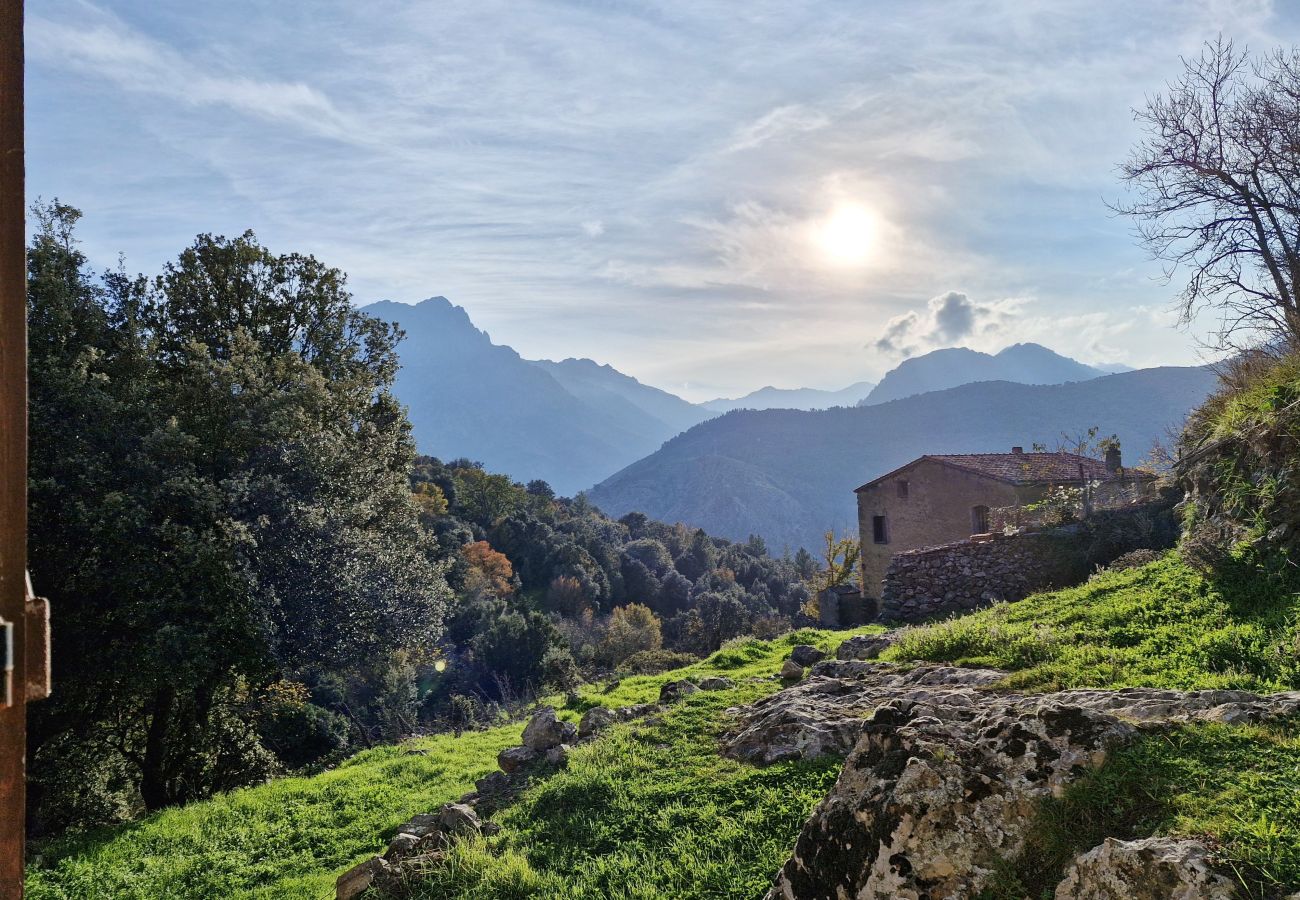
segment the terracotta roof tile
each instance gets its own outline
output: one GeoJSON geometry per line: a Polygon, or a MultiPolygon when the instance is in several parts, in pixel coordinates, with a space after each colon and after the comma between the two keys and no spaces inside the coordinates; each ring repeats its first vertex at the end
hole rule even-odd
{"type": "MultiPolygon", "coordinates": [[[[1108,474],[1104,461],[1065,452],[1041,453],[1016,453],[944,454],[928,454],[871,481],[856,490],[861,490],[899,473],[924,460],[931,460],[1013,484],[1076,483],[1080,481],[1080,465],[1087,480],[1106,480],[1112,477],[1108,474]]],[[[1130,470],[1124,470],[1125,475],[1131,476],[1137,474],[1130,470]]]]}
{"type": "Polygon", "coordinates": [[[1006,453],[929,455],[928,458],[991,477],[1017,484],[1035,484],[1049,482],[1080,482],[1080,466],[1087,480],[1106,480],[1109,476],[1104,461],[1071,453],[1032,453],[1006,453]]]}

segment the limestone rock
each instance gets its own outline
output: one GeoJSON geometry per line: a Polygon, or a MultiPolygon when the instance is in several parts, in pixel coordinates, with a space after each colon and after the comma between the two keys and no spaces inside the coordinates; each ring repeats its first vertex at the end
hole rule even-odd
{"type": "Polygon", "coordinates": [[[577,733],[579,739],[589,738],[610,727],[617,721],[618,716],[613,710],[602,706],[596,706],[586,711],[580,721],[577,733]]]}
{"type": "Polygon", "coordinates": [[[422,838],[416,835],[405,832],[400,832],[391,840],[384,857],[389,860],[403,857],[411,854],[420,843],[422,838]]]}
{"type": "Polygon", "coordinates": [[[353,900],[372,887],[383,883],[390,872],[390,867],[387,861],[379,857],[374,857],[361,863],[339,876],[336,881],[336,900],[353,900]]]}
{"type": "Polygon", "coordinates": [[[449,834],[465,834],[477,832],[481,829],[482,824],[475,810],[467,804],[459,803],[447,803],[441,809],[439,815],[440,824],[449,834]]]}
{"type": "Polygon", "coordinates": [[[649,703],[645,704],[636,704],[617,708],[615,711],[619,721],[627,721],[644,716],[660,709],[659,705],[654,703],[649,703]]]}
{"type": "Polygon", "coordinates": [[[804,667],[792,659],[787,659],[783,663],[779,673],[781,680],[798,680],[804,677],[804,667]]]}
{"type": "Polygon", "coordinates": [[[503,771],[495,771],[484,777],[479,779],[475,783],[476,789],[481,796],[493,796],[507,793],[512,787],[511,778],[503,771]]]}
{"type": "MultiPolygon", "coordinates": [[[[865,899],[978,896],[995,867],[1021,853],[1038,804],[1046,797],[1059,796],[1074,779],[1103,763],[1108,754],[1143,730],[1189,721],[1267,721],[1300,713],[1300,691],[1261,696],[1242,691],[1076,690],[1039,695],[993,694],[985,690],[1005,674],[994,670],[921,665],[906,668],[886,663],[823,661],[807,680],[737,711],[737,724],[722,737],[724,753],[763,762],[833,751],[856,740],[833,789],[804,826],[793,855],[780,872],[768,898],[849,897],[865,899]]],[[[1057,900],[1108,900],[1121,897],[1226,898],[1193,849],[1140,842],[1112,842],[1078,859],[1057,900]],[[1107,878],[1121,886],[1102,891],[1107,878]],[[1204,893],[1169,893],[1186,888],[1204,893]]]]}
{"type": "Polygon", "coordinates": [[[967,669],[945,666],[919,666],[909,669],[886,663],[824,661],[813,668],[813,677],[739,710],[736,724],[722,736],[723,753],[750,762],[767,763],[796,758],[813,759],[827,754],[845,755],[854,747],[863,731],[867,718],[880,706],[895,700],[922,700],[939,697],[946,706],[975,707],[986,699],[977,689],[1004,677],[1001,671],[985,669],[967,669]],[[838,667],[849,672],[845,678],[818,677],[826,667],[838,667]]]}
{"type": "Polygon", "coordinates": [[[700,688],[695,684],[686,680],[666,682],[661,688],[659,699],[659,704],[670,704],[688,695],[699,692],[700,688]]]}
{"type": "Polygon", "coordinates": [[[1213,870],[1208,862],[1209,850],[1198,841],[1158,837],[1132,841],[1110,839],[1076,858],[1067,870],[1065,878],[1056,888],[1054,900],[1230,900],[1238,896],[1231,881],[1213,870]]]}
{"type": "Polygon", "coordinates": [[[538,758],[538,753],[526,747],[520,746],[503,749],[498,755],[498,764],[501,770],[508,774],[512,774],[527,766],[538,758]]]}
{"type": "Polygon", "coordinates": [[[797,645],[792,650],[790,654],[790,659],[800,666],[806,668],[826,658],[826,653],[815,647],[810,645],[797,645]]]}
{"type": "Polygon", "coordinates": [[[837,660],[870,660],[878,658],[880,654],[894,642],[893,632],[880,635],[860,635],[849,638],[840,644],[835,654],[837,660]]]}
{"type": "Polygon", "coordinates": [[[699,687],[705,691],[714,691],[727,690],[735,687],[733,680],[724,676],[712,676],[701,680],[699,687]]]}
{"type": "Polygon", "coordinates": [[[577,730],[573,724],[558,719],[555,709],[549,706],[542,708],[534,715],[525,728],[523,734],[523,746],[536,752],[543,752],[562,743],[571,742],[577,737],[577,730]]]}

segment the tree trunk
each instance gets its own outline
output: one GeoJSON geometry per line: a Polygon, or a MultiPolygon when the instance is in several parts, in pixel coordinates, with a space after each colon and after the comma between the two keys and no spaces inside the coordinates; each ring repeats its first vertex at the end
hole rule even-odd
{"type": "Polygon", "coordinates": [[[153,713],[147,733],[140,788],[143,801],[147,810],[155,811],[169,804],[171,798],[166,775],[167,739],[175,704],[175,690],[169,686],[160,687],[155,696],[153,713]]]}

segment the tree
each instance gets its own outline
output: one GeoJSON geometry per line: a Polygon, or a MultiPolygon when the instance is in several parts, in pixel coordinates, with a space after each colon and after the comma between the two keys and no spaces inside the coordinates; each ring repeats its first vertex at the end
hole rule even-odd
{"type": "Polygon", "coordinates": [[[504,598],[514,593],[515,585],[514,573],[510,560],[503,554],[495,550],[485,541],[478,541],[463,547],[461,553],[471,570],[481,581],[481,588],[497,598],[504,598]]]}
{"type": "Polygon", "coordinates": [[[662,645],[661,623],[657,616],[645,605],[635,603],[615,609],[611,615],[601,650],[606,661],[613,665],[617,665],[637,652],[660,649],[662,645]]]}
{"type": "MultiPolygon", "coordinates": [[[[30,753],[43,773],[98,761],[124,771],[136,796],[150,810],[263,778],[274,763],[256,734],[259,688],[314,665],[342,672],[393,652],[425,653],[437,641],[448,593],[432,540],[420,527],[407,476],[414,452],[405,415],[390,393],[399,331],[355,311],[338,272],[307,256],[271,254],[249,233],[233,240],[202,235],[155,279],[91,275],[73,237],[78,211],[58,203],[36,209],[37,228],[28,258],[31,333],[31,567],[33,578],[62,611],[53,655],[60,692],[33,714],[30,753]]],[[[46,822],[60,818],[42,799],[44,784],[38,776],[31,795],[46,822]]],[[[285,748],[284,761],[301,761],[300,753],[285,748]]]]}
{"type": "Polygon", "coordinates": [[[1179,299],[1184,323],[1208,306],[1221,314],[1216,343],[1224,350],[1262,343],[1300,344],[1300,307],[1296,293],[1300,285],[1300,49],[1278,50],[1254,60],[1223,38],[1205,45],[1198,58],[1185,60],[1183,74],[1135,114],[1146,133],[1122,167],[1123,178],[1136,195],[1114,207],[1136,219],[1139,236],[1154,258],[1164,261],[1169,278],[1186,269],[1188,279],[1179,299]]]}
{"type": "Polygon", "coordinates": [[[854,538],[847,536],[837,539],[833,530],[824,534],[825,546],[822,559],[823,566],[816,573],[813,580],[813,591],[814,596],[825,590],[849,583],[854,578],[861,549],[859,542],[854,538]]]}

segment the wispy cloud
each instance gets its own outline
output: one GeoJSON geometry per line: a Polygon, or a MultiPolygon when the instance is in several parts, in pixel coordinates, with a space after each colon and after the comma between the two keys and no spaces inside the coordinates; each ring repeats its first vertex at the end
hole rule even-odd
{"type": "Polygon", "coordinates": [[[897,358],[875,344],[895,322],[910,321],[897,346],[1032,339],[1088,359],[1141,364],[1194,358],[1190,337],[1130,312],[1136,306],[1161,308],[1170,292],[1102,201],[1115,193],[1114,167],[1136,135],[1129,110],[1176,72],[1178,58],[1221,29],[1257,48],[1300,41],[1300,9],[1261,0],[919,0],[909,3],[672,0],[646,7],[537,0],[393,0],[169,5],[136,0],[42,0],[28,12],[30,191],[82,205],[87,243],[110,263],[119,249],[140,269],[154,268],[198,231],[255,229],[272,246],[313,252],[348,271],[359,300],[450,295],[498,338],[535,357],[598,356],[646,380],[735,395],[769,382],[832,387],[879,374],[897,358]],[[844,201],[870,208],[879,225],[870,264],[854,268],[827,266],[809,233],[844,201]],[[972,306],[973,333],[942,332],[928,300],[958,288],[972,306]],[[1000,298],[1029,298],[991,330],[978,312],[1000,298]]]}
{"type": "Polygon", "coordinates": [[[218,106],[329,137],[347,137],[356,133],[356,127],[321,92],[300,81],[260,80],[225,71],[210,71],[171,48],[139,33],[105,10],[85,4],[77,21],[56,21],[37,14],[28,17],[25,32],[27,50],[36,62],[56,65],[104,81],[121,90],[158,96],[192,106],[218,106]]]}

